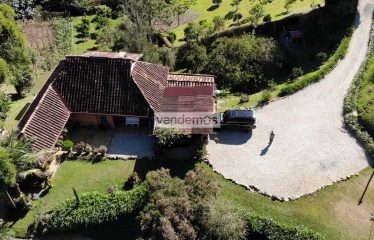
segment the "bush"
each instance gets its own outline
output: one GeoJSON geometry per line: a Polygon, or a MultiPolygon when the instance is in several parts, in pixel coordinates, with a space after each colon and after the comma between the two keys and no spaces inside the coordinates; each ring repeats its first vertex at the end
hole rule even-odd
{"type": "Polygon", "coordinates": [[[98,16],[102,16],[107,18],[111,16],[112,12],[112,9],[109,7],[105,5],[100,5],[95,7],[95,11],[98,16]]]}
{"type": "Polygon", "coordinates": [[[239,103],[245,103],[249,101],[249,97],[248,94],[243,94],[245,93],[241,94],[239,103]]]}
{"type": "Polygon", "coordinates": [[[270,14],[268,14],[264,16],[263,19],[264,22],[270,22],[272,18],[270,14]]]}
{"type": "Polygon", "coordinates": [[[293,68],[291,71],[291,74],[289,76],[290,80],[295,80],[300,77],[304,74],[304,72],[301,67],[297,68],[293,68]]]}
{"type": "Polygon", "coordinates": [[[70,140],[64,140],[62,143],[62,148],[67,149],[71,149],[74,145],[74,143],[70,140]]]}
{"type": "Polygon", "coordinates": [[[326,239],[318,233],[314,231],[308,230],[302,227],[295,227],[289,226],[285,224],[280,223],[268,217],[265,217],[254,214],[247,214],[246,218],[248,234],[247,239],[252,239],[283,240],[321,240],[326,239]]]}
{"type": "Polygon", "coordinates": [[[174,43],[177,37],[175,33],[173,32],[169,32],[165,33],[167,34],[167,39],[172,43],[174,43]]]}
{"type": "MultiPolygon", "coordinates": [[[[374,74],[374,54],[373,50],[374,44],[374,26],[372,26],[371,39],[369,49],[365,60],[360,69],[356,75],[354,80],[345,98],[344,103],[344,122],[346,126],[358,139],[362,144],[367,154],[372,158],[374,158],[374,141],[372,137],[361,125],[357,115],[358,107],[358,97],[363,84],[368,81],[372,81],[374,74]]],[[[370,129],[370,127],[366,126],[366,128],[370,129]]],[[[362,117],[360,112],[360,117],[362,117]]]]}
{"type": "Polygon", "coordinates": [[[82,141],[81,141],[75,145],[75,148],[79,155],[80,154],[85,150],[85,148],[86,144],[82,141]]]}
{"type": "Polygon", "coordinates": [[[156,139],[156,143],[159,147],[164,148],[169,148],[173,147],[175,143],[183,139],[192,137],[190,135],[178,130],[170,128],[158,128],[154,131],[154,135],[156,139]]]}
{"type": "Polygon", "coordinates": [[[0,84],[5,82],[8,81],[10,74],[9,68],[7,63],[4,59],[0,58],[0,84]]]}
{"type": "Polygon", "coordinates": [[[289,84],[282,88],[279,94],[279,96],[283,96],[287,95],[292,94],[304,88],[312,83],[317,82],[320,80],[335,67],[339,60],[343,58],[346,54],[348,49],[351,36],[348,36],[344,38],[335,52],[319,69],[313,72],[306,74],[303,76],[296,82],[289,84]]]}
{"type": "Polygon", "coordinates": [[[264,90],[262,93],[260,103],[266,103],[270,101],[271,97],[271,92],[268,90],[264,90]]]}
{"type": "Polygon", "coordinates": [[[325,52],[321,52],[317,53],[317,54],[315,58],[318,64],[320,64],[324,63],[327,59],[328,56],[327,55],[325,52]]]}
{"type": "Polygon", "coordinates": [[[84,151],[87,153],[91,153],[93,150],[92,146],[90,144],[86,144],[85,147],[84,151]]]}
{"type": "Polygon", "coordinates": [[[72,198],[67,200],[62,204],[53,210],[49,217],[47,215],[47,222],[44,227],[47,232],[67,232],[80,230],[106,223],[117,221],[119,218],[137,213],[143,206],[146,202],[148,194],[148,188],[143,184],[134,187],[131,191],[119,191],[109,195],[96,192],[83,193],[76,198],[72,198]]]}
{"type": "Polygon", "coordinates": [[[101,145],[98,149],[99,153],[103,156],[105,156],[106,155],[108,150],[106,146],[101,145]]]}

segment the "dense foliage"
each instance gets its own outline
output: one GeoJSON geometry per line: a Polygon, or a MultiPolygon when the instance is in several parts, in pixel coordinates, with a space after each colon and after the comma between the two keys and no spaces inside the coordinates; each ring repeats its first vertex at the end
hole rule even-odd
{"type": "Polygon", "coordinates": [[[374,157],[374,142],[373,138],[374,134],[374,125],[372,111],[373,113],[372,94],[367,86],[373,86],[374,70],[374,52],[373,50],[374,30],[372,26],[371,40],[366,60],[362,65],[351,86],[344,101],[344,124],[353,132],[363,145],[367,153],[370,157],[374,157]],[[359,107],[358,99],[362,100],[359,107]]]}
{"type": "Polygon", "coordinates": [[[154,135],[156,139],[156,144],[160,146],[158,147],[165,148],[170,148],[177,142],[181,140],[190,138],[192,136],[181,131],[176,129],[170,128],[158,128],[154,131],[154,135]]]}
{"type": "Polygon", "coordinates": [[[148,193],[148,189],[146,185],[142,184],[135,186],[132,190],[126,191],[118,191],[111,194],[104,194],[96,192],[78,194],[78,197],[69,199],[52,211],[51,215],[47,217],[47,222],[44,230],[50,232],[64,232],[80,230],[87,227],[96,226],[101,224],[115,221],[122,217],[136,214],[142,207],[146,201],[148,193]]]}
{"type": "Polygon", "coordinates": [[[10,105],[11,101],[9,96],[3,93],[0,93],[0,128],[2,127],[3,123],[7,116],[7,113],[10,109],[10,105]]]}
{"type": "Polygon", "coordinates": [[[209,212],[209,201],[213,200],[218,190],[218,186],[214,179],[201,169],[188,172],[184,180],[177,178],[171,178],[169,170],[163,169],[148,173],[146,177],[150,190],[150,200],[144,209],[140,214],[140,223],[143,235],[146,239],[194,239],[204,234],[203,228],[209,212]]]}
{"type": "Polygon", "coordinates": [[[32,75],[32,71],[30,66],[31,62],[29,50],[28,50],[25,37],[15,21],[15,14],[12,8],[5,4],[0,4],[0,27],[1,31],[0,40],[0,75],[2,76],[0,80],[10,79],[11,83],[15,86],[18,94],[20,95],[24,91],[29,89],[32,84],[33,79],[32,75]]]}
{"type": "Polygon", "coordinates": [[[319,67],[319,69],[313,72],[307,74],[301,77],[295,82],[287,85],[281,89],[280,95],[282,96],[294,93],[298,91],[311,84],[320,80],[335,67],[338,62],[345,56],[348,50],[349,44],[351,38],[352,37],[348,36],[343,39],[341,43],[335,52],[323,65],[319,67]]]}
{"type": "Polygon", "coordinates": [[[318,233],[310,230],[305,229],[301,227],[295,227],[289,226],[285,224],[280,223],[268,217],[265,217],[254,214],[247,214],[246,218],[247,224],[248,234],[247,239],[254,239],[277,240],[290,240],[288,239],[297,240],[321,240],[326,239],[318,233]]]}
{"type": "Polygon", "coordinates": [[[213,43],[211,52],[209,54],[209,58],[207,66],[207,72],[216,76],[216,81],[219,87],[229,88],[235,91],[251,93],[252,92],[257,91],[267,86],[268,82],[267,76],[265,74],[269,69],[276,68],[277,56],[277,49],[274,40],[270,38],[258,37],[251,35],[245,35],[241,37],[231,38],[223,38],[219,39],[213,43]]]}

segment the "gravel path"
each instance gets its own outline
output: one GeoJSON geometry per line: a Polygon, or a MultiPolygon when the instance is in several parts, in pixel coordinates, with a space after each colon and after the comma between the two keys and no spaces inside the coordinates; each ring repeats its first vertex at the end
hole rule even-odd
{"type": "Polygon", "coordinates": [[[237,183],[271,196],[285,200],[294,199],[313,192],[325,186],[357,173],[369,164],[363,150],[354,138],[349,135],[343,128],[342,110],[344,97],[361,63],[364,59],[368,44],[372,12],[374,8],[374,0],[360,0],[356,22],[357,29],[353,35],[347,56],[339,63],[337,67],[320,82],[314,84],[299,92],[284,99],[276,101],[262,108],[257,110],[257,127],[252,134],[226,131],[219,133],[219,144],[211,141],[208,145],[209,160],[215,170],[237,183]],[[273,144],[268,147],[269,134],[272,129],[276,134],[273,144]]]}

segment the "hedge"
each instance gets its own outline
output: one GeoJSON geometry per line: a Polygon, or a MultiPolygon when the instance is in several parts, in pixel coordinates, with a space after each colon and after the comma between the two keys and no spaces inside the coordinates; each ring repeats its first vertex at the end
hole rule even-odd
{"type": "Polygon", "coordinates": [[[343,39],[333,55],[317,70],[313,72],[307,74],[301,77],[295,82],[287,85],[280,90],[279,96],[283,96],[292,94],[302,89],[311,84],[319,81],[335,67],[339,61],[344,58],[348,50],[349,45],[351,37],[351,33],[344,38],[343,39]]]}
{"type": "Polygon", "coordinates": [[[367,131],[360,125],[357,112],[358,106],[358,100],[359,92],[363,84],[368,79],[373,79],[374,75],[374,24],[372,24],[371,31],[370,42],[365,61],[364,61],[355,77],[353,82],[349,89],[344,101],[344,122],[346,126],[356,137],[362,144],[367,154],[372,158],[374,158],[374,143],[373,139],[367,131]]]}
{"type": "Polygon", "coordinates": [[[115,221],[124,216],[135,214],[143,207],[146,202],[148,194],[148,189],[146,185],[143,184],[135,186],[132,190],[126,191],[120,191],[109,194],[104,194],[96,192],[83,193],[79,197],[79,206],[75,197],[67,200],[60,206],[53,210],[47,221],[44,231],[49,232],[69,232],[102,224],[115,221]]]}
{"type": "Polygon", "coordinates": [[[303,227],[295,227],[280,223],[276,221],[269,217],[260,216],[255,214],[246,214],[247,228],[248,234],[246,239],[269,240],[323,240],[327,238],[314,231],[309,230],[303,227]]]}

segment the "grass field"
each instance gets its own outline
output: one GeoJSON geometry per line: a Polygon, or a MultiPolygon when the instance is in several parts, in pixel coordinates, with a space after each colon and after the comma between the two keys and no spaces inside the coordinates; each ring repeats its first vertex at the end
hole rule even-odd
{"type": "MultiPolygon", "coordinates": [[[[295,4],[292,5],[289,12],[287,14],[284,5],[287,0],[273,0],[272,3],[265,6],[265,14],[270,14],[273,20],[277,20],[293,14],[307,11],[311,9],[311,4],[318,4],[323,5],[325,0],[297,0],[295,4]]],[[[208,22],[211,22],[215,16],[225,17],[230,11],[234,11],[235,7],[231,6],[232,0],[223,0],[222,4],[217,9],[210,11],[209,8],[213,5],[211,0],[198,0],[195,5],[192,6],[190,10],[193,14],[197,13],[198,17],[193,21],[198,22],[204,19],[208,20],[208,22]]],[[[249,10],[257,1],[243,0],[239,6],[239,11],[243,16],[243,20],[249,16],[249,10]]],[[[177,40],[175,44],[178,45],[182,44],[182,40],[184,37],[184,30],[188,23],[186,23],[174,29],[173,31],[177,36],[177,40]]],[[[228,19],[226,22],[226,27],[229,27],[233,22],[232,20],[228,19]]]]}
{"type": "MultiPolygon", "coordinates": [[[[235,206],[242,209],[271,217],[282,222],[294,225],[303,225],[308,228],[315,230],[326,236],[328,240],[368,240],[371,228],[370,215],[374,210],[374,182],[372,182],[364,198],[363,204],[358,207],[358,202],[373,171],[370,167],[362,171],[359,176],[355,176],[345,182],[338,183],[331,186],[326,187],[315,193],[290,202],[283,202],[273,201],[268,197],[248,191],[242,187],[224,179],[205,164],[201,164],[198,166],[206,169],[217,178],[221,186],[221,190],[219,198],[229,201],[235,206]]],[[[374,238],[374,228],[372,234],[374,238]]]]}
{"type": "Polygon", "coordinates": [[[46,196],[42,198],[42,201],[34,203],[34,210],[32,210],[23,218],[16,222],[13,228],[17,236],[23,237],[26,236],[27,230],[34,220],[35,206],[41,203],[43,212],[51,209],[68,198],[73,196],[72,188],[74,187],[78,193],[89,191],[97,191],[105,193],[107,188],[114,185],[117,189],[121,189],[129,174],[133,172],[135,164],[135,160],[123,161],[120,160],[116,161],[107,160],[99,163],[91,163],[83,161],[67,161],[61,164],[55,177],[52,182],[53,187],[46,196]]]}

